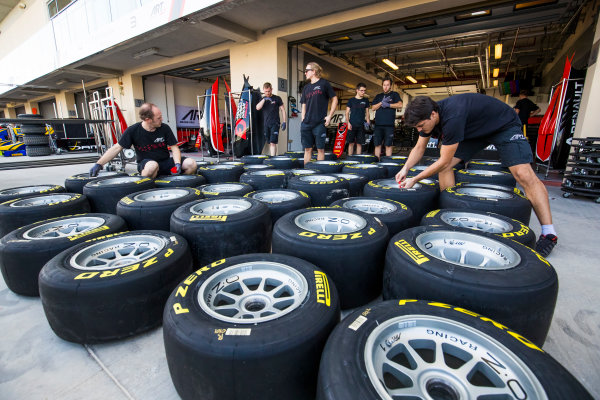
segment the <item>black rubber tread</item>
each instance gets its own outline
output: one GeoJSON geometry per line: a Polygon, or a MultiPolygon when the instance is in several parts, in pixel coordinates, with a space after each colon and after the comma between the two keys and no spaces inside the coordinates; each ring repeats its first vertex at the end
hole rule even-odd
{"type": "Polygon", "coordinates": [[[470,183],[481,183],[494,184],[515,187],[516,185],[516,180],[510,172],[499,170],[484,170],[462,169],[455,171],[456,182],[459,183],[463,182],[470,183]]]}
{"type": "Polygon", "coordinates": [[[345,165],[342,170],[343,173],[353,173],[365,176],[369,182],[377,179],[381,179],[385,178],[387,174],[387,170],[383,167],[375,164],[364,164],[359,164],[345,165]]]}
{"type": "Polygon", "coordinates": [[[451,227],[464,226],[459,217],[451,217],[447,214],[458,212],[468,214],[469,223],[474,225],[472,229],[479,232],[483,228],[490,225],[486,219],[493,218],[500,220],[507,224],[508,229],[504,231],[495,233],[497,235],[506,238],[514,240],[530,248],[534,248],[536,241],[535,233],[530,228],[519,221],[497,213],[473,210],[457,209],[439,209],[428,213],[421,219],[421,225],[437,225],[451,227]]]}
{"type": "Polygon", "coordinates": [[[137,192],[154,188],[155,186],[153,180],[149,178],[140,176],[135,176],[136,179],[130,182],[119,182],[117,181],[113,183],[112,179],[118,179],[126,177],[118,177],[96,180],[88,182],[83,188],[83,192],[88,198],[93,212],[101,212],[105,213],[116,214],[116,206],[120,199],[127,195],[137,192]]]}
{"type": "Polygon", "coordinates": [[[270,158],[268,162],[270,164],[277,169],[286,169],[303,168],[303,163],[301,158],[295,158],[284,156],[276,156],[270,158]]]}
{"type": "MultiPolygon", "coordinates": [[[[380,383],[371,381],[365,365],[365,354],[367,339],[377,327],[387,324],[389,320],[401,318],[405,321],[412,321],[411,316],[441,321],[465,327],[485,337],[489,342],[498,343],[517,360],[529,369],[540,383],[549,400],[576,399],[591,400],[592,396],[587,391],[564,367],[548,354],[517,332],[482,315],[462,308],[436,301],[418,300],[395,300],[362,307],[346,317],[334,330],[328,339],[320,364],[316,400],[363,399],[381,399],[374,385],[380,383]]],[[[455,341],[462,343],[470,343],[469,335],[459,336],[450,333],[445,337],[431,337],[424,322],[421,335],[403,335],[402,329],[396,337],[390,338],[390,344],[386,352],[390,354],[404,354],[402,349],[410,349],[410,355],[419,352],[414,350],[420,345],[434,346],[438,344],[439,348],[456,349],[455,341]]],[[[409,378],[405,384],[407,389],[401,389],[406,398],[421,398],[425,391],[416,380],[409,378]]],[[[516,381],[509,374],[499,373],[496,368],[500,382],[497,387],[507,387],[516,381]]],[[[486,353],[474,361],[476,365],[486,364],[490,360],[486,353]]],[[[411,377],[427,376],[427,370],[416,369],[412,371],[411,377]]],[[[514,398],[534,398],[536,394],[520,391],[514,398]]],[[[459,376],[457,371],[457,376],[444,377],[450,381],[464,381],[464,375],[459,376]]],[[[398,328],[410,329],[411,333],[418,329],[411,322],[398,328]]],[[[435,354],[436,362],[444,363],[446,354],[435,354]]],[[[421,366],[426,365],[427,355],[420,355],[419,362],[421,366]]],[[[505,369],[505,361],[493,365],[500,365],[505,369]]],[[[472,385],[474,390],[480,390],[481,386],[472,385]]],[[[432,371],[434,376],[439,373],[432,371]]],[[[467,394],[470,388],[466,387],[467,394]]]]}
{"type": "Polygon", "coordinates": [[[155,186],[158,188],[181,187],[195,188],[206,183],[206,179],[200,175],[187,175],[184,174],[180,175],[174,175],[158,176],[154,181],[155,186]]]}
{"type": "Polygon", "coordinates": [[[0,204],[0,237],[16,229],[32,223],[50,218],[74,214],[90,212],[90,205],[85,195],[70,193],[50,193],[10,200],[0,204]],[[38,204],[41,202],[48,202],[45,204],[38,204]]]}
{"type": "Polygon", "coordinates": [[[200,269],[191,275],[173,291],[165,307],[163,333],[167,361],[174,386],[183,400],[202,398],[265,400],[299,400],[314,398],[316,387],[319,359],[327,337],[339,319],[340,311],[335,287],[325,274],[312,264],[298,258],[279,254],[249,254],[216,261],[200,269]],[[304,277],[310,290],[302,306],[273,320],[249,324],[222,321],[206,312],[199,304],[197,294],[203,284],[215,274],[240,264],[266,263],[288,266],[304,277]],[[233,332],[248,332],[248,335],[234,335],[233,332]]]}
{"type": "MultiPolygon", "coordinates": [[[[282,216],[276,223],[273,230],[272,252],[300,257],[308,261],[319,265],[333,280],[338,290],[342,309],[352,308],[368,303],[380,294],[382,285],[382,269],[384,261],[384,252],[389,239],[389,235],[387,227],[373,216],[354,210],[343,210],[338,207],[319,207],[294,211],[282,216]],[[302,215],[313,211],[338,212],[345,214],[353,214],[362,218],[366,222],[363,228],[350,233],[334,234],[307,231],[296,223],[296,218],[302,215]]],[[[323,224],[330,222],[336,222],[341,217],[323,217],[323,224]]]]}
{"type": "Polygon", "coordinates": [[[368,164],[375,163],[379,161],[377,157],[373,155],[369,154],[355,154],[351,155],[347,155],[346,160],[355,161],[359,161],[359,163],[368,164]]]}
{"type": "Polygon", "coordinates": [[[452,208],[465,209],[494,212],[519,221],[526,225],[529,225],[532,208],[530,201],[517,189],[511,190],[509,188],[498,185],[488,185],[482,184],[481,186],[477,184],[460,183],[441,192],[439,202],[439,208],[452,208]],[[491,196],[472,195],[462,192],[462,188],[481,188],[492,191],[490,193],[497,191],[508,194],[507,198],[499,198],[491,196]]]}
{"type": "Polygon", "coordinates": [[[284,170],[270,169],[255,171],[247,171],[240,176],[240,182],[248,184],[252,186],[254,190],[273,189],[285,188],[287,185],[287,180],[288,178],[284,170]]]}
{"type": "Polygon", "coordinates": [[[5,282],[8,288],[15,293],[27,296],[39,296],[38,276],[43,266],[52,258],[64,250],[87,240],[104,235],[127,230],[127,225],[121,217],[111,214],[86,213],[52,218],[27,225],[11,232],[0,239],[0,268],[5,282]],[[82,231],[71,228],[77,219],[91,217],[105,220],[102,224],[95,228],[82,231]],[[62,230],[66,236],[51,237],[52,231],[57,231],[56,224],[62,221],[66,224],[62,230]],[[48,224],[48,233],[41,237],[29,234],[32,230],[43,231],[48,224]]]}
{"type": "Polygon", "coordinates": [[[480,170],[508,171],[508,168],[502,167],[502,163],[500,161],[488,160],[470,160],[467,165],[467,169],[480,170]]]}
{"type": "Polygon", "coordinates": [[[246,183],[240,182],[227,182],[222,185],[232,186],[227,190],[216,190],[216,186],[222,184],[207,184],[199,186],[198,188],[202,193],[205,198],[215,197],[230,196],[243,196],[248,193],[254,190],[252,186],[246,183]]]}
{"type": "Polygon", "coordinates": [[[340,178],[334,175],[314,174],[315,175],[303,176],[297,176],[291,177],[288,181],[288,188],[305,192],[310,196],[311,204],[316,207],[322,207],[326,206],[339,199],[349,197],[349,181],[343,178],[340,178]],[[327,177],[327,180],[323,181],[312,181],[307,179],[310,177],[327,177]]]}
{"type": "Polygon", "coordinates": [[[4,189],[0,190],[0,203],[14,199],[35,196],[42,194],[59,193],[65,192],[65,187],[59,185],[49,184],[41,184],[39,185],[30,185],[4,189]],[[17,193],[14,191],[19,191],[21,190],[28,190],[28,193],[17,193]]]}
{"type": "Polygon", "coordinates": [[[439,187],[436,181],[428,180],[423,180],[418,183],[422,186],[408,189],[397,187],[392,187],[381,185],[385,180],[377,180],[366,183],[363,192],[364,196],[395,200],[408,206],[413,211],[413,218],[412,225],[418,225],[421,219],[427,212],[438,209],[439,187]]]}
{"type": "Polygon", "coordinates": [[[199,175],[202,175],[206,179],[206,183],[215,183],[234,182],[238,182],[240,177],[244,170],[242,165],[235,165],[220,164],[216,165],[211,165],[202,167],[198,167],[197,171],[199,175]]]}
{"type": "Polygon", "coordinates": [[[362,196],[364,187],[368,181],[367,177],[364,176],[357,173],[335,173],[334,176],[342,178],[348,180],[349,186],[349,197],[357,197],[362,196]]]}
{"type": "Polygon", "coordinates": [[[27,134],[23,136],[23,141],[26,146],[37,145],[42,145],[49,146],[49,139],[46,135],[40,136],[39,136],[27,134]]]}
{"type": "Polygon", "coordinates": [[[272,222],[268,207],[258,200],[233,196],[220,196],[220,197],[201,200],[185,204],[174,211],[171,217],[170,231],[180,234],[189,241],[195,265],[204,265],[223,258],[237,255],[253,253],[269,253],[272,231],[272,222]],[[229,202],[241,200],[250,203],[248,208],[240,212],[230,213],[225,212],[221,215],[203,215],[194,212],[194,207],[200,203],[215,202],[225,208],[229,202]]]}
{"type": "MultiPolygon", "coordinates": [[[[407,177],[414,177],[416,176],[426,169],[429,166],[421,165],[415,165],[417,166],[413,166],[413,168],[409,169],[407,173],[407,177]]],[[[438,180],[438,174],[432,174],[428,179],[438,180]]]]}
{"type": "Polygon", "coordinates": [[[67,341],[92,344],[128,337],[143,332],[160,325],[165,304],[173,288],[186,276],[192,272],[192,263],[188,245],[185,239],[175,233],[162,231],[135,231],[133,232],[117,233],[93,239],[67,249],[49,261],[42,269],[39,276],[40,295],[45,314],[52,329],[58,336],[67,341]],[[78,252],[93,246],[111,246],[110,240],[120,240],[139,235],[153,237],[164,242],[164,246],[156,254],[143,258],[139,262],[128,265],[118,264],[109,269],[100,269],[91,265],[81,269],[74,268],[71,263],[78,252]]]}
{"type": "Polygon", "coordinates": [[[240,158],[240,161],[244,163],[246,165],[257,165],[264,164],[269,158],[269,156],[265,155],[245,155],[240,158]]]}
{"type": "Polygon", "coordinates": [[[299,159],[303,159],[304,157],[304,152],[302,151],[297,152],[291,151],[287,151],[283,154],[286,156],[293,158],[299,159]]]}
{"type": "Polygon", "coordinates": [[[96,177],[90,177],[88,173],[83,173],[71,176],[65,179],[65,188],[67,192],[74,193],[78,193],[83,194],[83,188],[88,182],[93,181],[98,179],[102,179],[120,176],[126,176],[127,174],[123,172],[113,171],[99,171],[98,176],[96,177]]]}
{"type": "Polygon", "coordinates": [[[360,197],[358,198],[350,198],[338,200],[331,204],[332,207],[339,206],[345,209],[354,209],[374,216],[387,226],[390,236],[392,236],[399,232],[412,226],[413,222],[413,212],[404,204],[394,200],[377,198],[375,197],[360,197]],[[378,209],[369,209],[369,211],[365,211],[364,209],[369,207],[369,202],[384,202],[394,210],[382,214],[378,209]],[[359,201],[362,205],[353,205],[352,203],[356,202],[359,201]]]}
{"type": "Polygon", "coordinates": [[[342,172],[341,171],[344,166],[344,164],[338,161],[326,160],[321,161],[311,161],[305,164],[305,168],[315,170],[325,174],[342,172]]]}
{"type": "Polygon", "coordinates": [[[404,156],[382,156],[381,158],[381,162],[392,162],[397,163],[403,165],[405,164],[408,157],[404,156]]]}
{"type": "Polygon", "coordinates": [[[30,145],[31,146],[27,146],[26,151],[27,156],[33,157],[42,156],[46,156],[52,154],[52,152],[51,148],[47,145],[34,146],[30,145]]]}
{"type": "Polygon", "coordinates": [[[243,197],[249,197],[262,202],[270,209],[272,222],[274,225],[278,219],[289,212],[310,207],[311,203],[310,196],[304,192],[291,189],[267,189],[265,190],[259,190],[248,193],[243,197]],[[274,202],[268,202],[256,197],[263,194],[273,192],[281,192],[292,193],[295,197],[289,200],[274,202]]]}
{"type": "MultiPolygon", "coordinates": [[[[386,253],[383,294],[384,299],[432,299],[465,308],[483,314],[514,329],[541,347],[547,335],[553,315],[558,293],[558,278],[555,270],[542,256],[533,250],[513,240],[482,232],[474,232],[470,229],[442,226],[419,226],[399,233],[393,237],[386,253]],[[498,243],[497,251],[506,253],[510,250],[515,251],[519,259],[515,260],[515,265],[509,268],[495,267],[472,267],[438,258],[427,253],[429,242],[421,244],[418,238],[423,234],[430,232],[442,232],[445,237],[452,238],[454,234],[462,233],[489,238],[498,243]]],[[[450,239],[445,244],[448,248],[447,253],[460,251],[450,239]]],[[[466,260],[475,260],[475,264],[484,260],[466,256],[466,260]]]]}
{"type": "Polygon", "coordinates": [[[268,164],[245,164],[244,167],[244,172],[253,171],[265,169],[274,169],[274,167],[272,165],[268,164]]]}
{"type": "Polygon", "coordinates": [[[395,162],[391,162],[387,161],[389,162],[380,162],[375,165],[383,166],[386,170],[386,178],[394,178],[397,173],[402,169],[403,165],[395,162]]]}
{"type": "Polygon", "coordinates": [[[124,218],[131,230],[158,230],[169,231],[170,227],[170,219],[173,212],[182,205],[203,198],[202,192],[196,188],[182,187],[171,188],[166,186],[165,188],[156,188],[133,193],[120,199],[116,207],[116,214],[124,218]],[[154,200],[142,200],[144,195],[155,194],[158,198],[154,200]],[[174,198],[166,196],[176,190],[180,197],[174,198]],[[160,198],[162,192],[166,195],[162,198],[160,198]]]}
{"type": "MultiPolygon", "coordinates": [[[[324,155],[324,160],[327,161],[337,161],[338,159],[338,158],[334,153],[330,152],[325,152],[324,155]]],[[[313,152],[312,157],[316,162],[318,155],[318,153],[317,152],[313,152]]],[[[302,157],[298,157],[303,159],[304,156],[302,154],[302,157]]]]}

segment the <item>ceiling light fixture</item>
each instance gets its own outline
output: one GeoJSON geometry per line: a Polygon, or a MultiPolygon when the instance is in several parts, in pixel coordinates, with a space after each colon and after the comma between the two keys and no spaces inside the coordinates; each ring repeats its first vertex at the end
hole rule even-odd
{"type": "Polygon", "coordinates": [[[390,60],[386,58],[385,58],[381,61],[390,67],[394,70],[398,70],[400,68],[397,65],[390,60]]]}
{"type": "Polygon", "coordinates": [[[406,79],[413,83],[417,83],[417,80],[413,77],[409,75],[408,76],[407,74],[406,79]]]}
{"type": "Polygon", "coordinates": [[[159,50],[159,48],[155,47],[150,47],[152,48],[145,49],[135,53],[131,56],[135,59],[137,59],[153,55],[157,54],[159,50]]]}
{"type": "Polygon", "coordinates": [[[495,59],[500,59],[502,56],[502,43],[499,43],[495,45],[495,59]]]}
{"type": "Polygon", "coordinates": [[[493,86],[496,87],[498,86],[498,80],[496,79],[497,80],[493,80],[493,86]]]}
{"type": "Polygon", "coordinates": [[[494,68],[493,71],[493,78],[497,78],[499,75],[499,68],[494,68]]]}

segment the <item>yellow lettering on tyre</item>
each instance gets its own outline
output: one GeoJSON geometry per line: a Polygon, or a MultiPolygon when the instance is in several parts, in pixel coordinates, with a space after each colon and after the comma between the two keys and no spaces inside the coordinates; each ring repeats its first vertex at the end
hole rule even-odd
{"type": "Polygon", "coordinates": [[[185,308],[182,307],[180,303],[176,303],[173,305],[173,309],[175,313],[176,314],[189,313],[189,309],[185,308]]]}
{"type": "Polygon", "coordinates": [[[329,307],[331,302],[329,285],[327,277],[323,272],[319,271],[314,271],[316,287],[316,294],[318,303],[324,304],[329,307]]]}

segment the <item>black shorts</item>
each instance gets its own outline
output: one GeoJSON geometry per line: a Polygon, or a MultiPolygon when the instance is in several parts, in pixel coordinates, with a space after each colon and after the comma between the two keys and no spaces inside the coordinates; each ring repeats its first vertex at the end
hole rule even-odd
{"type": "Polygon", "coordinates": [[[394,130],[394,126],[375,126],[373,137],[374,145],[379,146],[383,144],[387,147],[393,146],[394,130]]]}
{"type": "Polygon", "coordinates": [[[533,157],[530,145],[523,134],[522,127],[516,125],[507,128],[490,136],[468,140],[459,143],[457,150],[454,157],[458,158],[465,162],[470,160],[474,155],[492,143],[496,147],[503,167],[509,167],[521,164],[528,164],[533,161],[533,157]]]}
{"type": "MultiPolygon", "coordinates": [[[[173,158],[169,158],[161,161],[156,161],[159,165],[159,170],[157,175],[171,175],[171,170],[175,165],[173,158]]],[[[141,173],[145,166],[147,162],[155,160],[148,159],[144,159],[138,163],[137,168],[139,173],[141,173]]],[[[187,157],[181,156],[181,165],[187,157]]]]}
{"type": "Polygon", "coordinates": [[[326,128],[323,122],[319,122],[315,124],[307,124],[303,122],[301,124],[301,142],[304,149],[311,148],[316,144],[317,149],[325,149],[325,141],[327,133],[326,128]]]}
{"type": "Polygon", "coordinates": [[[269,143],[277,144],[278,142],[278,136],[280,124],[278,122],[277,124],[273,124],[264,127],[264,134],[265,140],[269,143]]]}
{"type": "Polygon", "coordinates": [[[356,144],[363,145],[365,144],[365,136],[364,127],[358,124],[357,125],[353,125],[353,129],[352,130],[348,130],[346,138],[346,143],[347,143],[351,144],[356,142],[356,144]]]}

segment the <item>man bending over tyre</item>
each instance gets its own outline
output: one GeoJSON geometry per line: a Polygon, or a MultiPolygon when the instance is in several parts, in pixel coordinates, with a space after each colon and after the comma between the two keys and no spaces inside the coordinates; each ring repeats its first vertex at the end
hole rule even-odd
{"type": "Polygon", "coordinates": [[[419,132],[419,138],[415,146],[411,151],[404,167],[397,173],[396,178],[402,188],[410,188],[417,182],[438,173],[439,177],[440,191],[452,186],[455,182],[453,167],[462,161],[467,162],[478,152],[492,143],[497,149],[503,166],[508,168],[519,184],[523,187],[542,226],[542,233],[536,244],[536,250],[544,257],[548,256],[557,242],[557,236],[553,225],[547,190],[530,166],[533,158],[529,144],[523,134],[521,123],[518,116],[510,106],[493,97],[480,94],[468,93],[452,96],[437,103],[427,96],[417,96],[407,107],[404,114],[405,122],[408,126],[414,126],[419,132]],[[408,170],[419,162],[431,137],[438,139],[441,144],[439,159],[412,179],[407,177],[408,170]]]}
{"type": "Polygon", "coordinates": [[[170,127],[162,122],[162,114],[159,108],[151,103],[145,103],[140,107],[139,114],[142,121],[127,128],[118,142],[105,152],[89,171],[90,177],[95,177],[105,164],[112,160],[124,149],[134,146],[136,154],[138,172],[145,177],[154,178],[159,175],[195,174],[197,166],[196,162],[190,158],[182,157],[175,137],[170,127]],[[173,156],[171,159],[167,145],[170,146],[173,156]]]}

